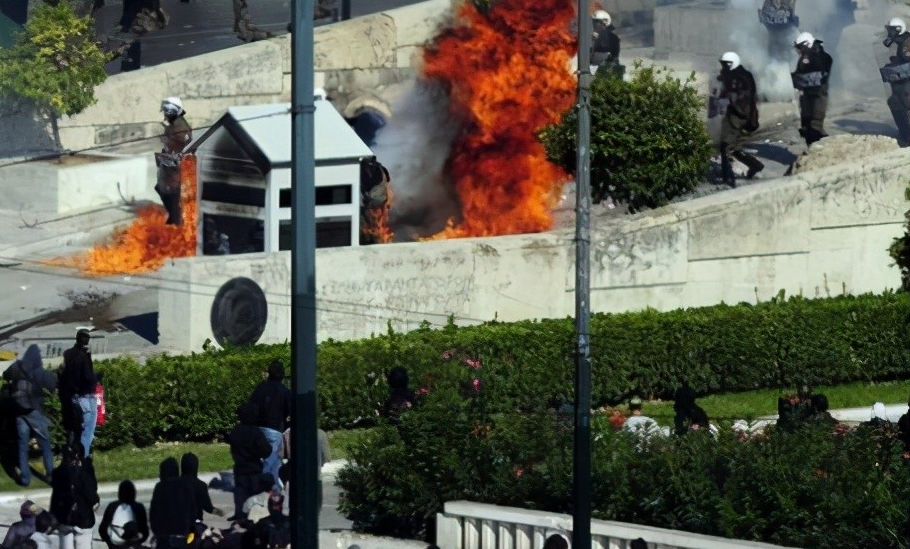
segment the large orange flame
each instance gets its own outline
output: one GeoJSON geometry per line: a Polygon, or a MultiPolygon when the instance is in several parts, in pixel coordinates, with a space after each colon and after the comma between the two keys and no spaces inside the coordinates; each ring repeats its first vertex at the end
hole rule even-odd
{"type": "Polygon", "coordinates": [[[562,170],[547,161],[545,151],[535,134],[546,125],[557,122],[574,101],[576,80],[569,67],[570,56],[576,51],[577,43],[569,28],[575,13],[573,0],[498,0],[487,14],[480,13],[470,1],[460,6],[457,26],[443,32],[425,52],[423,72],[426,78],[443,82],[449,88],[451,112],[464,124],[462,132],[453,145],[448,164],[461,205],[463,219],[457,224],[452,221],[437,237],[485,236],[544,231],[552,226],[551,212],[568,177],[562,170]]]}
{"type": "Polygon", "coordinates": [[[197,210],[196,157],[189,155],[184,157],[180,165],[181,177],[181,203],[183,224],[179,226],[165,224],[167,214],[161,206],[146,206],[139,209],[136,218],[131,225],[115,234],[112,243],[95,247],[78,260],[82,272],[98,275],[140,273],[158,270],[168,258],[192,256],[196,255],[197,239],[197,210]]]}

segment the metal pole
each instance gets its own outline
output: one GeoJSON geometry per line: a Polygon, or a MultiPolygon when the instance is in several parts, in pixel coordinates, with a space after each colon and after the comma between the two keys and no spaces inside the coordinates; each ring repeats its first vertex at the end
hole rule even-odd
{"type": "Polygon", "coordinates": [[[294,0],[292,4],[292,176],[292,316],[292,389],[294,397],[291,428],[292,451],[291,456],[290,509],[292,533],[292,546],[296,549],[318,549],[319,494],[321,490],[317,460],[316,381],[315,193],[314,105],[314,67],[313,26],[314,0],[294,0]]]}
{"type": "Polygon", "coordinates": [[[590,50],[592,34],[592,25],[590,13],[590,0],[578,0],[578,75],[576,195],[576,264],[575,296],[576,300],[575,413],[573,479],[573,549],[591,549],[591,438],[590,425],[591,387],[589,326],[590,308],[590,229],[589,225],[590,201],[590,50]]]}

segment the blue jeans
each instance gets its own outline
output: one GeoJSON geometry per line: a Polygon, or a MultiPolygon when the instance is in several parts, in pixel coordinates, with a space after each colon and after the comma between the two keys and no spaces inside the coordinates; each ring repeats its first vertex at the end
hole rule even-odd
{"type": "Polygon", "coordinates": [[[48,429],[44,427],[47,423],[47,419],[38,410],[34,410],[28,414],[16,418],[16,422],[18,437],[19,463],[22,484],[29,485],[31,478],[31,470],[29,465],[28,454],[29,443],[31,434],[34,433],[42,454],[46,474],[49,479],[53,471],[54,459],[50,442],[48,429]]]}
{"type": "Polygon", "coordinates": [[[271,454],[264,460],[263,467],[263,472],[272,475],[274,482],[273,486],[280,490],[281,488],[281,483],[278,476],[278,472],[281,465],[279,454],[282,442],[282,433],[273,429],[265,427],[259,427],[260,431],[264,434],[271,447],[271,454]]]}
{"type": "Polygon", "coordinates": [[[82,413],[82,431],[80,437],[80,441],[84,449],[86,458],[91,454],[91,445],[93,441],[97,418],[97,398],[93,395],[76,396],[74,399],[82,413]]]}

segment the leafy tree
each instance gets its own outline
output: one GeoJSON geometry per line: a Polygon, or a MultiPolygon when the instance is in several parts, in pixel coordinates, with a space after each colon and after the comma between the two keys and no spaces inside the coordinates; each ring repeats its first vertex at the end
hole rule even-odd
{"type": "Polygon", "coordinates": [[[61,2],[56,5],[43,5],[35,9],[23,32],[18,35],[15,46],[7,49],[0,49],[0,94],[11,97],[19,97],[32,101],[39,111],[50,118],[56,144],[60,147],[59,133],[56,122],[57,118],[64,115],[70,116],[80,113],[95,102],[94,89],[106,79],[104,66],[108,59],[96,42],[91,17],[78,17],[68,3],[61,2]]]}
{"type": "MultiPolygon", "coordinates": [[[[597,75],[591,86],[591,173],[592,194],[595,204],[607,197],[626,203],[631,211],[664,205],[674,198],[694,189],[707,172],[712,151],[708,134],[702,121],[703,101],[693,86],[694,74],[684,81],[672,77],[665,68],[645,67],[637,61],[631,79],[627,81],[607,75],[597,75]]],[[[561,122],[543,129],[540,136],[550,159],[570,173],[574,173],[576,165],[576,136],[577,112],[573,109],[565,114],[561,122]]]]}

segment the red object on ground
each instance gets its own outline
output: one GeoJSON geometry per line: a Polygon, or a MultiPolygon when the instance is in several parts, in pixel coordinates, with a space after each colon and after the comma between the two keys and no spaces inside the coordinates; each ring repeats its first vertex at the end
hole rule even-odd
{"type": "Polygon", "coordinates": [[[95,389],[95,394],[98,404],[96,426],[104,425],[106,421],[106,408],[104,396],[104,388],[101,383],[97,383],[95,389]]]}

